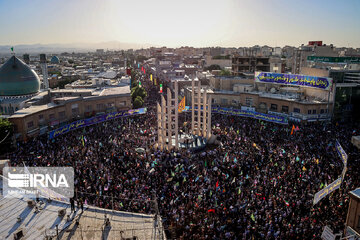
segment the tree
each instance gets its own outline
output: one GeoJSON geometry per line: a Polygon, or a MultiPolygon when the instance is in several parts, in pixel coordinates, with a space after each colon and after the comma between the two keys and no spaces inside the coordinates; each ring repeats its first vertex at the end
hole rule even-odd
{"type": "Polygon", "coordinates": [[[145,89],[141,87],[137,86],[133,87],[131,90],[131,95],[134,102],[138,96],[142,98],[143,100],[146,96],[147,98],[147,93],[145,89]]]}
{"type": "Polygon", "coordinates": [[[143,99],[139,96],[137,96],[133,102],[133,108],[138,108],[142,107],[144,103],[143,99]]]}
{"type": "Polygon", "coordinates": [[[231,72],[229,70],[223,69],[222,71],[221,69],[220,76],[231,76],[231,72]]]}
{"type": "Polygon", "coordinates": [[[5,152],[11,148],[11,142],[13,131],[13,124],[7,119],[0,117],[0,154],[4,153],[5,152]]]}

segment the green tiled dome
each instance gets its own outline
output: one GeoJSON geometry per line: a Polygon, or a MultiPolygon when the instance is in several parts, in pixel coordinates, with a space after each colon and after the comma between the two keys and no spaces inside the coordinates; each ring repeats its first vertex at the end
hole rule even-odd
{"type": "Polygon", "coordinates": [[[0,96],[13,96],[26,95],[33,94],[38,92],[40,88],[40,81],[38,75],[28,66],[22,61],[14,56],[13,56],[0,67],[0,96]]]}
{"type": "Polygon", "coordinates": [[[52,65],[53,64],[59,64],[60,62],[59,58],[57,56],[53,56],[50,61],[52,65]]]}

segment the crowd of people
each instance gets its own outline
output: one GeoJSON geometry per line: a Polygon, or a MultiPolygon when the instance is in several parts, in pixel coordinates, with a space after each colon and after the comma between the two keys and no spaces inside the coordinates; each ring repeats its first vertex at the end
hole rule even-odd
{"type": "Polygon", "coordinates": [[[319,239],[324,226],[328,226],[335,232],[343,232],[349,200],[349,192],[359,186],[359,170],[360,152],[350,142],[351,136],[360,133],[360,126],[325,123],[298,124],[300,130],[290,135],[292,125],[282,125],[246,118],[216,114],[212,115],[212,132],[217,135],[222,145],[214,146],[207,146],[203,151],[195,152],[185,149],[166,151],[157,150],[153,146],[156,141],[156,114],[154,105],[156,92],[153,92],[148,100],[148,110],[146,114],[113,120],[73,131],[51,140],[44,136],[37,137],[26,143],[19,144],[17,152],[8,154],[12,165],[43,166],[72,166],[75,170],[75,180],[76,198],[82,198],[84,204],[124,211],[144,213],[155,213],[154,200],[156,199],[167,236],[172,239],[319,239]],[[335,149],[336,138],[349,156],[347,173],[340,188],[313,206],[314,194],[338,178],[342,171],[343,164],[335,149]],[[141,147],[145,151],[137,151],[141,147]]]}

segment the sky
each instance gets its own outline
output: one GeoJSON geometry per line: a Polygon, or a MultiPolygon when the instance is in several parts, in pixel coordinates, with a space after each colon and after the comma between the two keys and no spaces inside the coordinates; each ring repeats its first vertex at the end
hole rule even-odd
{"type": "Polygon", "coordinates": [[[44,44],[95,43],[113,41],[141,44],[152,44],[156,46],[178,47],[183,46],[206,47],[214,46],[233,47],[252,46],[256,45],[283,46],[287,45],[298,46],[312,40],[321,40],[325,43],[334,45],[338,47],[360,47],[360,0],[184,0],[178,1],[170,0],[25,0],[0,0],[0,45],[35,44],[39,43],[44,44]]]}

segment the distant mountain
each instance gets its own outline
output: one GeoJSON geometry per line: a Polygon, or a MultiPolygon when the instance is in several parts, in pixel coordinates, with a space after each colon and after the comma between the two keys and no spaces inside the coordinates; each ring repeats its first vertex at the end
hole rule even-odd
{"type": "Polygon", "coordinates": [[[155,45],[147,44],[125,43],[115,41],[108,41],[110,42],[90,43],[82,43],[60,44],[25,44],[10,46],[12,45],[0,45],[0,54],[10,54],[11,50],[9,49],[14,46],[14,52],[18,54],[29,53],[29,54],[34,53],[50,53],[73,52],[83,52],[92,51],[96,49],[115,50],[137,49],[150,47],[155,45]]]}

